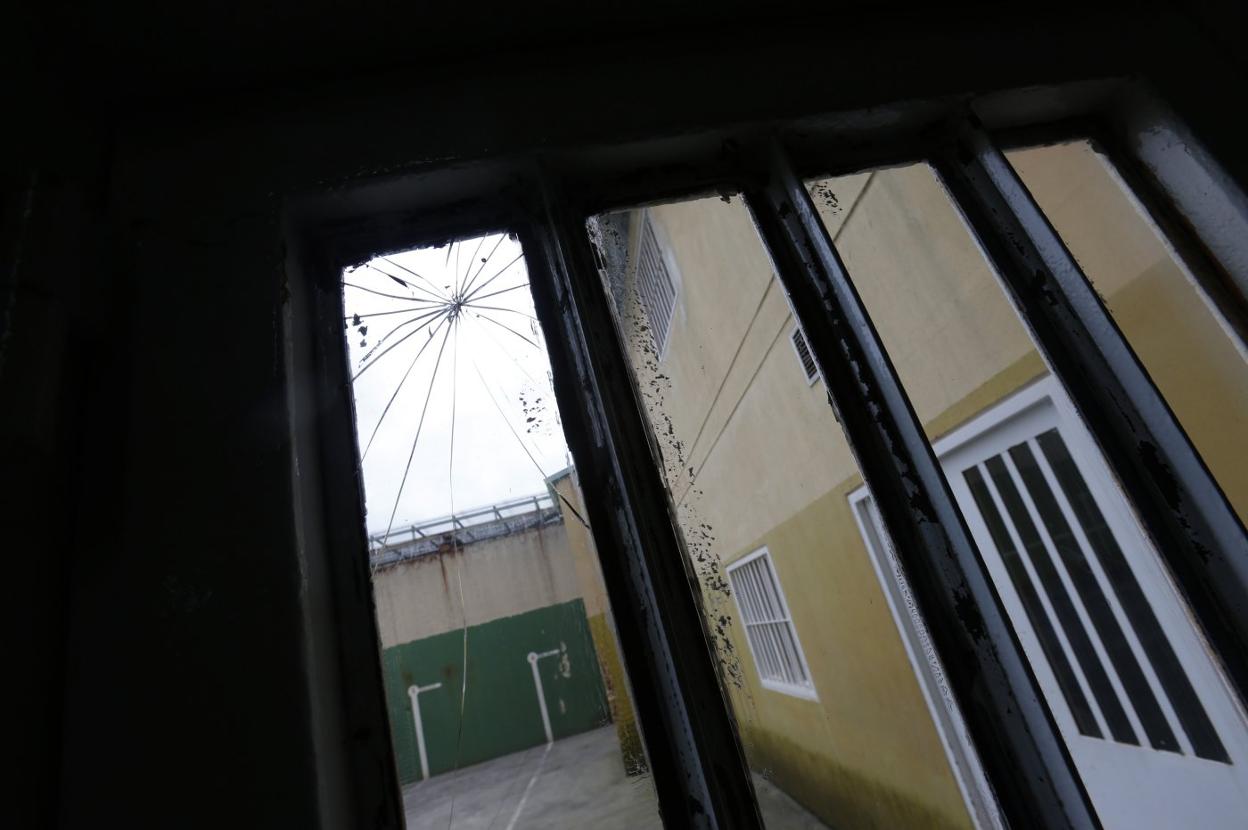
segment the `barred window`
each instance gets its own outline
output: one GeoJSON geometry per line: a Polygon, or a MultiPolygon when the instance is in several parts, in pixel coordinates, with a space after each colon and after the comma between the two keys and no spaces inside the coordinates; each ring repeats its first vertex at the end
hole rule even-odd
{"type": "Polygon", "coordinates": [[[764,687],[802,696],[815,697],[815,692],[807,664],[768,550],[763,548],[727,567],[729,576],[751,652],[764,687]]]}
{"type": "Polygon", "coordinates": [[[676,289],[653,228],[649,215],[644,217],[637,262],[636,281],[639,296],[651,330],[656,350],[661,354],[665,348],[675,305],[676,289]]]}

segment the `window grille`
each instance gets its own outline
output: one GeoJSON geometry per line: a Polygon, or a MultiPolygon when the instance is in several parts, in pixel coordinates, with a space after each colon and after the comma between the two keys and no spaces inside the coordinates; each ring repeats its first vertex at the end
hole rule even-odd
{"type": "Polygon", "coordinates": [[[768,551],[765,547],[729,567],[728,571],[733,591],[757,670],[765,687],[810,697],[814,696],[813,685],[802,649],[768,551]]]}
{"type": "Polygon", "coordinates": [[[808,384],[813,384],[818,378],[818,369],[800,328],[795,327],[791,335],[791,341],[808,384]]]}
{"type": "Polygon", "coordinates": [[[1016,443],[962,473],[1033,625],[1081,734],[1181,753],[1175,725],[1190,737],[1196,756],[1229,764],[1226,751],[1137,580],[1129,563],[1058,430],[1051,428],[1027,441],[1016,443]],[[1054,555],[1062,561],[1075,589],[1074,595],[1060,578],[1054,555]],[[1108,596],[1118,596],[1125,620],[1114,615],[1108,596]],[[1139,736],[1128,713],[1134,711],[1145,734],[1139,736]],[[1038,581],[1023,567],[1029,559],[1038,581]],[[1164,709],[1171,709],[1178,723],[1172,724],[1164,709]],[[1098,709],[1106,726],[1102,729],[1095,714],[1098,709]],[[1103,644],[1104,656],[1094,647],[1098,639],[1103,644]],[[1088,619],[1076,612],[1081,602],[1088,619]],[[1054,614],[1045,615],[1046,601],[1054,614]]]}
{"type": "Polygon", "coordinates": [[[656,350],[661,354],[665,349],[675,305],[676,289],[648,215],[643,222],[637,261],[636,282],[639,296],[650,326],[656,350]]]}

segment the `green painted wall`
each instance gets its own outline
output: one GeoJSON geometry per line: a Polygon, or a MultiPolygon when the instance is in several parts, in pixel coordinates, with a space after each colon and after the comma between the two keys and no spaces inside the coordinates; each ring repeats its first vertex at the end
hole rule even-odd
{"type": "Polygon", "coordinates": [[[553,733],[555,740],[610,723],[608,704],[582,599],[575,600],[469,627],[467,634],[467,678],[462,731],[460,727],[460,695],[463,685],[464,637],[461,629],[384,649],[383,666],[393,741],[400,778],[406,784],[420,779],[420,768],[408,687],[442,683],[441,688],[419,695],[431,776],[539,745],[546,740],[527,654],[561,648],[562,654],[538,661],[553,733]]]}

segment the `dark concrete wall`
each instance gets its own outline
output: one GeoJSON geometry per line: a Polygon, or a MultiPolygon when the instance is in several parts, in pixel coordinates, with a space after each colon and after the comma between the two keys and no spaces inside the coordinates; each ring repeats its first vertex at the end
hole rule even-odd
{"type": "Polygon", "coordinates": [[[328,10],[290,6],[247,19],[212,6],[166,33],[139,12],[63,15],[55,4],[10,26],[7,82],[19,84],[4,156],[3,270],[0,274],[0,391],[3,395],[3,548],[13,563],[5,628],[16,642],[18,790],[16,826],[333,827],[354,809],[336,762],[362,737],[337,723],[333,664],[370,665],[376,654],[335,655],[325,639],[338,611],[317,589],[327,553],[300,530],[310,512],[297,423],[307,409],[291,391],[302,270],[286,246],[287,207],[297,198],[330,193],[347,200],[351,187],[438,165],[602,140],[689,131],[710,125],[854,108],[928,95],[1128,73],[1155,79],[1244,181],[1244,127],[1229,120],[1221,93],[1242,86],[1242,58],[1207,34],[1219,12],[1064,17],[1059,5],[1040,16],[988,18],[980,10],[878,19],[823,9],[787,25],[768,4],[733,5],[731,15],[683,12],[671,29],[639,12],[624,21],[556,4],[531,10],[524,27],[467,40],[474,18],[411,18],[374,43],[358,28],[336,30],[328,10]]]}

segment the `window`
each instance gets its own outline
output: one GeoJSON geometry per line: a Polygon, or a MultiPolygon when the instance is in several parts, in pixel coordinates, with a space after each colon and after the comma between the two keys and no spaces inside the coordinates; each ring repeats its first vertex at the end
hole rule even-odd
{"type": "Polygon", "coordinates": [[[813,385],[818,378],[818,369],[800,328],[796,326],[791,334],[791,341],[808,384],[813,385]]]}
{"type": "Polygon", "coordinates": [[[656,351],[661,354],[665,351],[675,304],[676,290],[649,216],[645,214],[637,259],[636,283],[639,297],[649,323],[656,351]]]}
{"type": "MultiPolygon", "coordinates": [[[[1014,631],[1100,820],[1105,827],[1181,826],[1185,810],[1200,808],[1206,826],[1235,827],[1244,808],[1245,723],[1190,613],[1163,563],[1184,540],[1155,531],[1156,546],[1142,527],[1168,514],[1164,492],[1154,506],[1131,490],[1142,478],[1110,467],[1115,437],[1131,435],[1126,453],[1155,452],[1166,443],[1141,439],[1138,422],[1091,439],[1078,412],[1119,413],[1116,402],[1085,402],[1139,369],[1133,356],[1089,386],[1058,372],[1056,343],[1033,338],[1000,284],[1009,278],[1017,288],[1025,271],[999,252],[989,261],[963,223],[969,219],[978,238],[987,239],[981,217],[959,191],[959,165],[941,159],[933,169],[920,164],[873,170],[814,182],[812,200],[841,259],[938,460],[1009,625],[1014,631]]],[[[1090,274],[1105,304],[1165,387],[1176,413],[1189,413],[1198,435],[1228,458],[1235,438],[1209,441],[1233,429],[1238,376],[1243,364],[1197,291],[1202,284],[1181,270],[1085,144],[1013,153],[1043,193],[1045,212],[1030,208],[1037,229],[1051,221],[1082,245],[1069,262],[1051,273],[1090,274]],[[1095,219],[1099,232],[1084,232],[1095,219]]],[[[940,700],[942,679],[957,684],[956,673],[917,659],[918,670],[937,676],[921,681],[930,697],[940,700]]],[[[908,579],[924,567],[910,559],[916,544],[888,527],[908,579]]],[[[927,651],[921,628],[906,646],[918,656],[927,651]]],[[[1042,315],[1052,308],[1039,296],[1029,310],[1042,315]]],[[[877,569],[890,573],[887,555],[876,553],[877,569]]],[[[1216,513],[1220,499],[1200,501],[1216,513]]],[[[1072,294],[1087,282],[1070,280],[1072,294]]]]}
{"type": "Polygon", "coordinates": [[[756,667],[765,687],[792,694],[814,698],[815,694],[804,655],[768,550],[763,548],[727,567],[732,587],[756,667]]]}
{"type": "Polygon", "coordinates": [[[628,827],[657,825],[657,801],[614,628],[616,624],[587,520],[576,466],[569,464],[560,413],[554,406],[546,338],[533,313],[527,263],[517,240],[502,232],[372,258],[341,273],[361,473],[370,526],[369,566],[391,743],[409,827],[447,826],[442,801],[472,793],[503,826],[552,822],[552,813],[534,816],[541,801],[557,802],[558,821],[580,827],[601,821],[603,805],[628,812],[628,827]],[[595,777],[569,781],[546,773],[546,767],[594,768],[578,762],[588,754],[607,762],[595,777]],[[558,799],[564,787],[587,795],[577,805],[558,799]],[[497,787],[500,778],[529,783],[497,787]]]}
{"type": "MultiPolygon", "coordinates": [[[[732,798],[753,777],[760,813],[775,826],[795,805],[829,826],[991,826],[1022,823],[1059,827],[1179,826],[1172,813],[1198,808],[1209,826],[1235,826],[1248,754],[1234,694],[1189,615],[1208,625],[1211,643],[1240,628],[1233,579],[1206,580],[1203,551],[1242,551],[1242,531],[1217,497],[1144,375],[1073,260],[982,126],[952,121],[917,161],[789,158],[786,135],[778,137],[765,179],[729,169],[712,196],[701,179],[653,188],[645,178],[622,185],[592,169],[551,189],[552,205],[500,207],[534,265],[534,307],[551,336],[555,392],[574,425],[569,438],[607,570],[640,674],[639,710],[666,768],[696,771],[657,796],[668,811],[695,802],[726,816],[742,812],[732,798]],[[1046,378],[1086,415],[1094,440],[1070,403],[1055,404],[1021,436],[998,407],[1046,378]],[[689,723],[681,712],[722,687],[731,708],[709,712],[727,723],[689,723]],[[732,780],[699,772],[731,756],[746,762],[732,780]],[[867,479],[887,524],[851,495],[867,479]],[[804,394],[794,379],[794,354],[809,385],[821,379],[829,394],[804,394]],[[954,461],[953,433],[980,456],[954,461]],[[689,755],[683,734],[716,744],[689,755]],[[840,170],[836,179],[805,183],[803,175],[840,170]],[[769,549],[783,552],[784,588],[769,549]],[[701,602],[684,597],[693,574],[701,602]]],[[[1151,280],[1156,257],[1140,256],[1127,290],[1105,295],[1146,333],[1155,295],[1131,293],[1151,280]]],[[[445,685],[420,696],[421,706],[455,691],[445,685]]],[[[1059,208],[1089,200],[1058,191],[1059,208]]],[[[1197,413],[1220,424],[1218,406],[1197,413]]]]}

